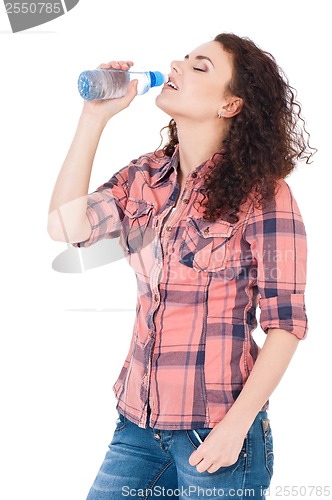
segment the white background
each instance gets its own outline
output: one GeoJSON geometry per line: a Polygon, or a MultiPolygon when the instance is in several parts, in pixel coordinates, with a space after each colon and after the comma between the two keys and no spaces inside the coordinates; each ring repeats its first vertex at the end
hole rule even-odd
{"type": "MultiPolygon", "coordinates": [[[[328,135],[330,127],[330,29],[326,2],[280,1],[245,1],[163,2],[157,0],[115,2],[83,0],[68,14],[42,26],[12,35],[2,3],[0,8],[1,190],[2,325],[1,330],[1,474],[0,497],[4,499],[63,500],[84,500],[111,441],[116,420],[115,399],[111,388],[119,373],[129,346],[136,305],[135,275],[124,260],[79,274],[57,273],[51,267],[53,259],[67,247],[50,239],[46,230],[48,206],[55,181],[74,134],[82,103],[76,88],[77,77],[80,72],[112,59],[132,59],[139,66],[168,72],[170,60],[180,58],[223,31],[251,37],[262,49],[272,52],[297,91],[314,145],[319,150],[312,165],[301,164],[288,179],[305,221],[309,247],[306,301],[310,327],[308,338],[301,343],[284,378],[270,399],[270,415],[275,443],[275,468],[270,498],[281,498],[286,486],[302,486],[302,498],[319,498],[319,490],[309,495],[309,486],[330,486],[332,496],[330,459],[331,442],[329,405],[330,401],[331,333],[330,316],[330,222],[327,211],[331,180],[328,135]]],[[[170,121],[153,103],[160,89],[153,89],[147,95],[136,98],[130,107],[114,118],[104,131],[96,157],[90,185],[91,192],[132,159],[157,147],[159,143],[159,130],[170,121]]]]}

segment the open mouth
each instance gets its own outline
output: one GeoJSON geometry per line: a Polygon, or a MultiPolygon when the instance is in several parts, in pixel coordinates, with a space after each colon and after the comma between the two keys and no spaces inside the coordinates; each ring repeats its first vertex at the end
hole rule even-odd
{"type": "Polygon", "coordinates": [[[165,85],[170,87],[174,89],[175,90],[179,90],[178,88],[172,81],[168,80],[165,85]]]}

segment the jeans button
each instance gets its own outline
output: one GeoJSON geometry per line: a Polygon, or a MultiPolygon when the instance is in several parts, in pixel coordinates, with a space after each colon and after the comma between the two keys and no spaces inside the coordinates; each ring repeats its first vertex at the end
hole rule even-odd
{"type": "Polygon", "coordinates": [[[154,437],[159,440],[160,438],[160,436],[157,432],[156,434],[155,432],[154,437]]]}

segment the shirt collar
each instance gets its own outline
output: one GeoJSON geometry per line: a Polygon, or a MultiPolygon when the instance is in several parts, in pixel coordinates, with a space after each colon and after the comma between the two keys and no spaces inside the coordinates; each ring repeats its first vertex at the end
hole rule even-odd
{"type": "MultiPolygon", "coordinates": [[[[155,174],[151,184],[153,186],[157,185],[163,181],[172,169],[175,171],[177,170],[179,161],[179,144],[177,144],[174,151],[173,155],[165,161],[157,173],[155,174]]],[[[196,182],[200,181],[207,172],[215,166],[215,162],[221,160],[222,152],[218,152],[210,158],[202,163],[193,170],[189,175],[196,174],[197,181],[196,182]]]]}
{"type": "Polygon", "coordinates": [[[179,145],[177,145],[172,156],[173,157],[168,157],[168,158],[162,165],[158,171],[154,174],[153,179],[150,184],[153,186],[157,185],[163,181],[171,170],[174,169],[174,171],[176,171],[178,166],[179,156],[179,145]]]}

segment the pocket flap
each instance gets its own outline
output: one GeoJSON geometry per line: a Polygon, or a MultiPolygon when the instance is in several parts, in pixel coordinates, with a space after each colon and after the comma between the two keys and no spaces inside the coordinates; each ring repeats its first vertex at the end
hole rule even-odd
{"type": "Polygon", "coordinates": [[[189,217],[187,220],[193,226],[194,226],[200,235],[205,238],[214,237],[228,237],[231,235],[234,225],[223,220],[217,221],[208,221],[202,218],[189,217]]]}
{"type": "Polygon", "coordinates": [[[141,216],[141,215],[149,213],[149,211],[153,208],[153,204],[149,203],[144,200],[138,199],[132,197],[128,197],[127,203],[125,208],[125,212],[128,217],[132,218],[136,218],[141,216]]]}

